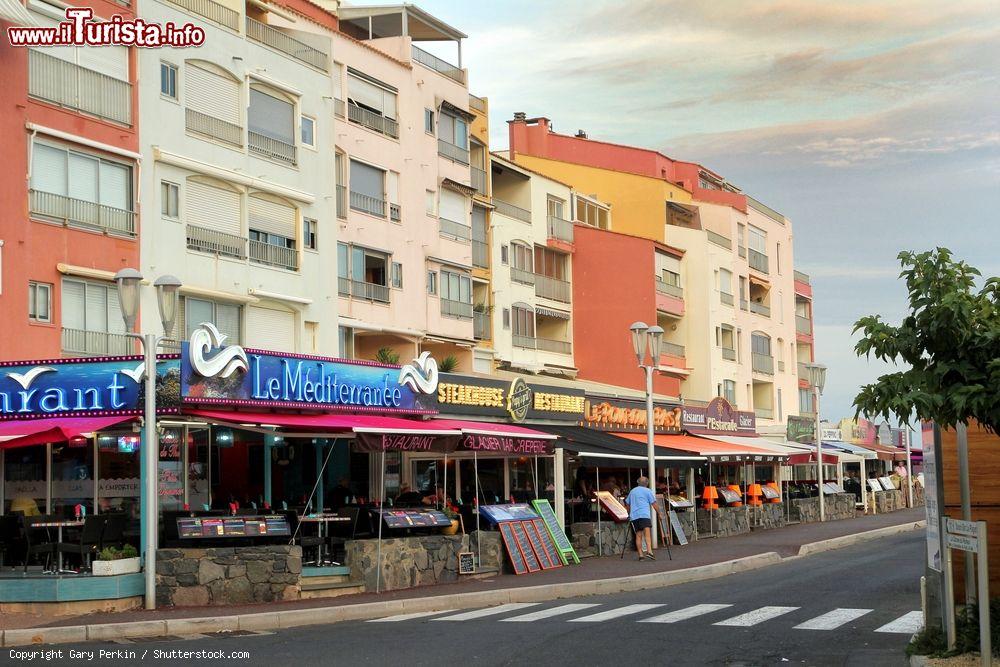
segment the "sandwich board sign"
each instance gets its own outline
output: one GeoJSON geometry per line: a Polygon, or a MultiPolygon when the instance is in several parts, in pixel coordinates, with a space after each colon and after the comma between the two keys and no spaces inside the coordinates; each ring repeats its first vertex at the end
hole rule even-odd
{"type": "Polygon", "coordinates": [[[564,564],[568,564],[571,557],[575,563],[579,564],[580,560],[573,547],[559,523],[552,507],[547,499],[536,499],[530,502],[535,510],[540,516],[546,527],[564,564]]]}

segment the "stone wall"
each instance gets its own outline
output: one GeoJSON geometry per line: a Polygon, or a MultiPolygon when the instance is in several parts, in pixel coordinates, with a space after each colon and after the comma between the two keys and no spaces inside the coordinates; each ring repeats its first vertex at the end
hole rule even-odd
{"type": "Polygon", "coordinates": [[[874,492],[876,513],[886,513],[901,510],[906,508],[906,496],[904,491],[899,489],[895,489],[887,491],[874,492]]]}
{"type": "Polygon", "coordinates": [[[751,507],[751,520],[752,528],[757,529],[771,529],[785,526],[785,507],[783,503],[767,503],[757,508],[751,507]]]}
{"type": "Polygon", "coordinates": [[[632,539],[628,523],[617,524],[611,521],[602,521],[598,532],[598,522],[580,522],[571,524],[572,544],[579,557],[618,555],[622,552],[625,542],[632,539]]]}
{"type": "Polygon", "coordinates": [[[914,506],[921,506],[925,504],[925,492],[923,487],[918,484],[913,484],[913,494],[914,506]]]}
{"type": "Polygon", "coordinates": [[[253,603],[300,599],[299,583],[302,566],[301,547],[285,545],[263,545],[233,548],[158,549],[156,558],[157,606],[199,606],[253,603]]]}
{"type": "Polygon", "coordinates": [[[724,537],[748,533],[750,532],[750,525],[747,510],[743,507],[722,507],[716,510],[697,509],[697,516],[698,531],[700,535],[706,535],[713,534],[719,537],[724,537]]]}
{"type": "MultiPolygon", "coordinates": [[[[680,524],[687,539],[690,543],[697,540],[697,526],[696,511],[692,509],[684,511],[676,511],[680,524]]],[[[670,521],[668,516],[667,521],[670,521]]]]}
{"type": "MultiPolygon", "coordinates": [[[[849,519],[856,517],[856,497],[850,493],[839,493],[825,496],[824,508],[826,521],[849,519]]],[[[791,520],[797,520],[803,523],[817,522],[820,520],[819,513],[819,501],[818,497],[793,499],[791,509],[791,520]]]]}

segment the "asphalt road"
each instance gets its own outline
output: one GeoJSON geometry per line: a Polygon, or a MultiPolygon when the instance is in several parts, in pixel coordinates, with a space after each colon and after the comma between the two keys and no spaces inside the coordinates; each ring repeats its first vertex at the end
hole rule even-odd
{"type": "MultiPolygon", "coordinates": [[[[437,613],[409,618],[315,626],[241,636],[174,638],[52,646],[65,656],[45,663],[79,665],[89,656],[71,659],[69,651],[93,651],[92,665],[111,666],[136,664],[263,665],[282,667],[302,665],[497,665],[761,665],[855,665],[867,667],[907,664],[903,650],[918,620],[920,576],[923,572],[924,532],[911,532],[857,546],[793,560],[772,567],[705,582],[640,592],[559,600],[545,603],[437,613]],[[207,659],[194,655],[171,657],[170,651],[246,652],[248,656],[207,659]],[[99,651],[119,651],[119,657],[102,656],[99,651]]],[[[0,662],[14,664],[7,648],[0,662]]]]}

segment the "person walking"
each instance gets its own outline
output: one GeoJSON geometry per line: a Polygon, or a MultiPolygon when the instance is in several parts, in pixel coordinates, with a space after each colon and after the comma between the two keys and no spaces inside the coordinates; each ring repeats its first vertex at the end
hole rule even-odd
{"type": "Polygon", "coordinates": [[[626,500],[626,504],[629,510],[629,518],[635,533],[635,542],[639,560],[646,559],[655,560],[652,550],[651,530],[652,522],[652,514],[656,512],[656,499],[654,494],[648,487],[648,477],[640,476],[636,481],[636,485],[630,492],[626,500]]]}

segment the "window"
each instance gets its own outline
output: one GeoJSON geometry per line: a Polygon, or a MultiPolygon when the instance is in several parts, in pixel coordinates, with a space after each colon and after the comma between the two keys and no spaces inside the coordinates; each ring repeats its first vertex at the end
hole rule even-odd
{"type": "Polygon", "coordinates": [[[225,70],[209,63],[186,61],[185,66],[185,86],[186,130],[242,148],[244,139],[242,121],[244,110],[241,81],[225,70]]]}
{"type": "Polygon", "coordinates": [[[213,323],[222,334],[228,336],[227,344],[242,344],[242,306],[223,302],[217,302],[199,298],[184,297],[181,311],[183,315],[184,329],[184,338],[188,339],[195,329],[203,322],[213,323]]]}
{"type": "Polygon", "coordinates": [[[608,209],[590,201],[577,196],[576,199],[576,219],[585,224],[602,229],[610,229],[609,214],[608,209]]]}
{"type": "Polygon", "coordinates": [[[340,326],[338,331],[339,335],[339,357],[346,359],[354,359],[354,330],[348,327],[340,326]]]}
{"type": "Polygon", "coordinates": [[[392,262],[391,267],[391,286],[396,289],[402,289],[403,285],[402,264],[397,262],[392,262]]]}
{"type": "Polygon", "coordinates": [[[317,250],[318,221],[311,218],[303,218],[303,245],[306,249],[313,250],[317,250]]]}
{"type": "Polygon", "coordinates": [[[341,296],[350,296],[349,246],[345,243],[337,242],[337,261],[338,283],[338,294],[341,296]]]}
{"type": "Polygon", "coordinates": [[[535,338],[535,330],[534,311],[525,304],[520,305],[514,305],[511,310],[512,332],[515,337],[535,338]]]}
{"type": "Polygon", "coordinates": [[[438,128],[438,135],[439,139],[463,149],[468,149],[469,145],[468,132],[468,124],[464,119],[442,112],[439,117],[438,128]]]}
{"type": "Polygon", "coordinates": [[[681,263],[679,259],[662,252],[655,252],[655,278],[662,283],[676,287],[681,287],[680,273],[681,267],[681,263]]]}
{"type": "Polygon", "coordinates": [[[356,298],[385,303],[389,303],[389,293],[391,264],[390,256],[386,253],[359,246],[338,243],[338,291],[341,296],[352,296],[356,298]]]}
{"type": "Polygon", "coordinates": [[[166,218],[177,219],[179,216],[179,185],[165,181],[161,181],[161,215],[166,218]]]}
{"type": "Polygon", "coordinates": [[[397,95],[395,89],[348,67],[348,114],[349,120],[389,136],[398,137],[397,110],[397,95]]]}
{"type": "Polygon", "coordinates": [[[440,274],[441,276],[441,297],[445,299],[471,305],[472,301],[471,284],[471,279],[469,276],[442,270],[440,274]]]}
{"type": "Polygon", "coordinates": [[[126,333],[116,289],[113,284],[69,279],[63,279],[61,290],[61,307],[64,351],[91,354],[126,354],[131,352],[132,344],[122,335],[126,333]]]}
{"type": "Polygon", "coordinates": [[[563,219],[565,218],[564,214],[565,202],[560,199],[549,197],[547,200],[547,215],[553,217],[563,219]]]}
{"type": "Polygon", "coordinates": [[[428,271],[427,276],[427,293],[430,295],[438,295],[438,290],[437,281],[438,277],[436,271],[428,271]]]}
{"type": "Polygon", "coordinates": [[[177,66],[166,62],[160,62],[160,84],[162,96],[176,101],[178,99],[177,90],[177,76],[178,70],[177,66]]]}
{"type": "Polygon", "coordinates": [[[351,159],[350,164],[350,208],[384,218],[386,214],[385,187],[385,171],[367,164],[351,159]]]}
{"type": "Polygon", "coordinates": [[[37,322],[42,322],[47,323],[51,322],[51,296],[52,286],[51,284],[29,281],[29,320],[37,322]]]}
{"type": "Polygon", "coordinates": [[[315,119],[305,115],[300,116],[300,140],[302,145],[312,148],[316,148],[315,131],[315,119]]]}
{"type": "Polygon", "coordinates": [[[726,295],[732,296],[732,272],[727,269],[723,268],[718,271],[719,281],[719,292],[726,295]]]}
{"type": "Polygon", "coordinates": [[[731,404],[735,406],[736,404],[736,383],[732,380],[724,380],[722,384],[723,390],[722,396],[731,404]]]}
{"type": "Polygon", "coordinates": [[[775,257],[776,261],[776,269],[779,276],[782,272],[781,259],[781,244],[777,242],[776,247],[776,253],[775,257]]]}
{"type": "Polygon", "coordinates": [[[256,88],[251,88],[248,115],[248,144],[251,151],[272,159],[292,164],[296,163],[295,144],[295,109],[292,103],[256,88]]]}
{"type": "Polygon", "coordinates": [[[433,135],[435,131],[434,114],[434,110],[426,108],[424,110],[424,124],[425,132],[433,135]]]}
{"type": "Polygon", "coordinates": [[[801,414],[810,414],[815,413],[814,395],[811,389],[799,388],[799,410],[801,414]]]}
{"type": "Polygon", "coordinates": [[[736,345],[735,338],[735,331],[733,327],[729,325],[722,325],[716,328],[716,345],[724,349],[724,358],[731,360],[735,360],[735,349],[736,345]],[[730,351],[727,357],[725,351],[730,351]]]}
{"type": "Polygon", "coordinates": [[[294,207],[268,196],[254,193],[247,198],[247,205],[249,216],[250,258],[256,261],[292,269],[297,268],[297,257],[295,253],[273,251],[269,247],[274,247],[294,251],[297,247],[296,235],[297,211],[294,207]]]}
{"type": "Polygon", "coordinates": [[[511,325],[511,311],[507,308],[502,308],[502,325],[505,330],[509,330],[511,325]]]}
{"type": "Polygon", "coordinates": [[[432,190],[425,190],[425,210],[428,215],[433,216],[437,215],[436,192],[432,190]]]}
{"type": "Polygon", "coordinates": [[[777,415],[776,417],[779,422],[783,420],[782,392],[782,388],[778,387],[776,389],[777,399],[776,397],[777,409],[777,415]]]}
{"type": "Polygon", "coordinates": [[[37,142],[35,142],[32,163],[31,189],[37,193],[31,200],[31,212],[89,226],[98,226],[130,235],[134,233],[134,222],[132,214],[132,170],[130,166],[85,153],[37,142]],[[85,206],[72,206],[62,202],[61,197],[100,205],[117,211],[85,206]]]}
{"type": "Polygon", "coordinates": [[[509,264],[509,246],[505,244],[501,246],[501,263],[505,265],[509,264]]]}
{"type": "Polygon", "coordinates": [[[567,266],[566,255],[554,251],[542,246],[535,246],[534,251],[534,270],[537,275],[542,275],[560,280],[566,280],[566,268],[567,266]]]}
{"type": "Polygon", "coordinates": [[[755,355],[771,356],[771,340],[768,336],[754,333],[751,337],[752,351],[755,355]]]}
{"type": "Polygon", "coordinates": [[[750,225],[749,230],[749,248],[762,254],[767,255],[767,237],[766,232],[750,225]]]}
{"type": "Polygon", "coordinates": [[[511,243],[510,247],[513,254],[512,267],[526,272],[533,273],[533,256],[531,248],[525,245],[517,243],[511,243]]]}
{"type": "Polygon", "coordinates": [[[746,244],[746,225],[738,222],[737,229],[737,235],[738,247],[744,248],[746,244]]]}

